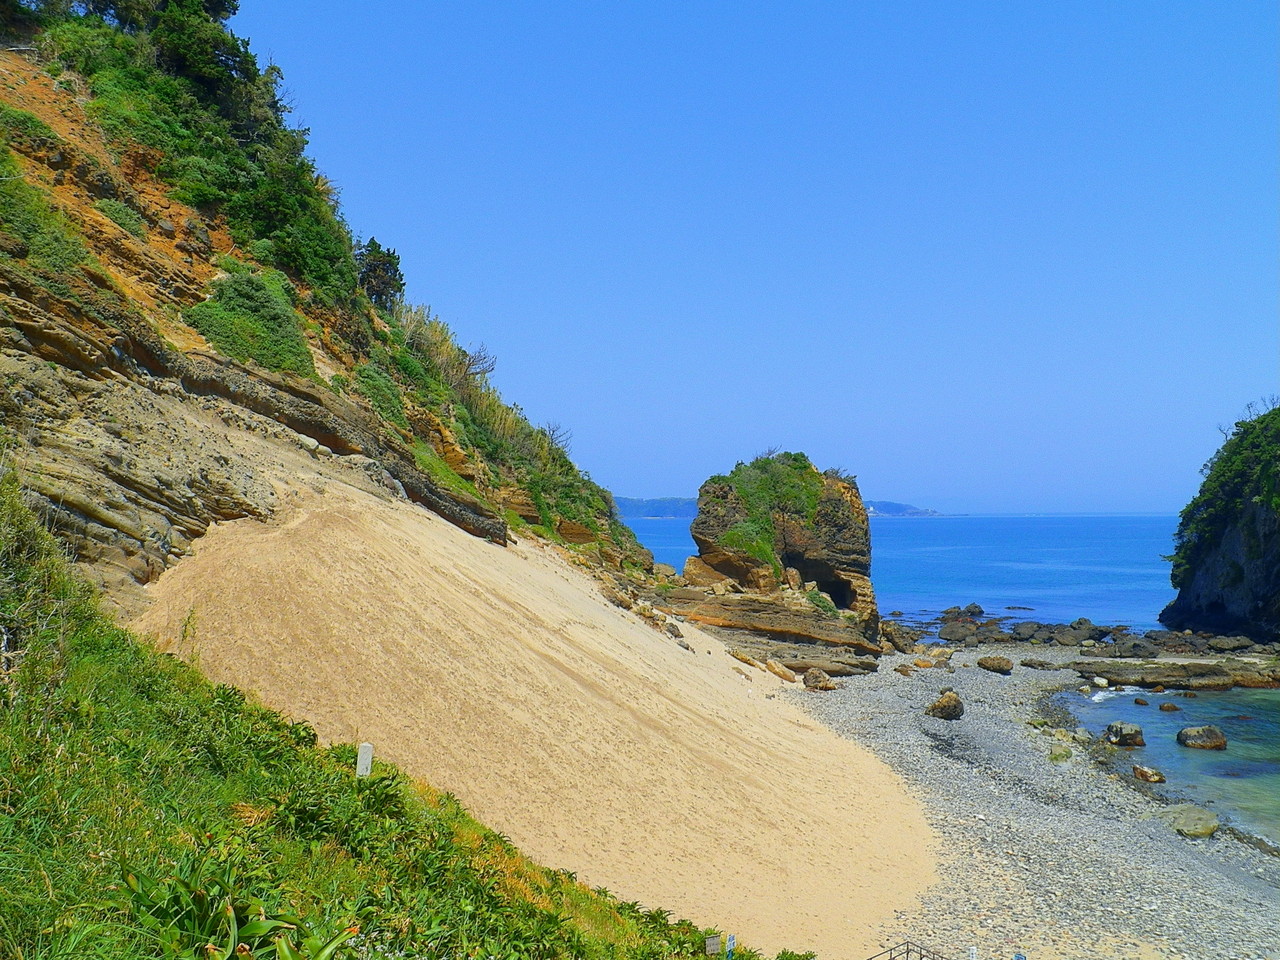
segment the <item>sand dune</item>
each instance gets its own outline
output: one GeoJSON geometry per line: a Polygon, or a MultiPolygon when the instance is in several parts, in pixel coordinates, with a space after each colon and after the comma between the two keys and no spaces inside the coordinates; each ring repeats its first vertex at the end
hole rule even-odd
{"type": "Polygon", "coordinates": [[[149,588],[153,605],[132,625],[199,664],[207,676],[255,691],[265,703],[311,722],[326,740],[370,740],[380,756],[461,799],[474,814],[547,866],[569,868],[586,882],[728,931],[762,950],[813,949],[825,960],[866,957],[879,949],[875,927],[896,909],[909,908],[934,877],[930,832],[920,809],[886,765],[770,694],[781,682],[756,670],[748,683],[720,643],[687,626],[693,655],[633,615],[606,604],[591,577],[536,544],[500,548],[468,536],[423,510],[329,481],[322,492],[297,491],[294,508],[279,522],[238,521],[212,529],[190,557],[149,588]],[[194,640],[182,648],[180,623],[195,608],[194,640]]]}

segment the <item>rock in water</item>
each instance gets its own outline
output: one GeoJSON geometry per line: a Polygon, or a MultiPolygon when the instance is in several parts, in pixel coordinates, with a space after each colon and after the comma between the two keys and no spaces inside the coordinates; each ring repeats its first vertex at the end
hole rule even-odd
{"type": "Polygon", "coordinates": [[[1145,746],[1142,729],[1138,725],[1125,722],[1114,722],[1107,725],[1105,737],[1107,742],[1115,746],[1132,747],[1145,746]]]}
{"type": "Polygon", "coordinates": [[[1177,742],[1184,747],[1200,749],[1225,750],[1227,746],[1227,740],[1221,728],[1211,725],[1182,728],[1177,735],[1177,742]]]}
{"type": "Polygon", "coordinates": [[[1171,702],[1168,701],[1161,703],[1158,709],[1164,712],[1176,712],[1181,711],[1182,708],[1171,702]]]}
{"type": "Polygon", "coordinates": [[[1133,765],[1132,768],[1133,775],[1140,780],[1151,783],[1161,783],[1166,782],[1165,776],[1159,771],[1150,767],[1139,765],[1133,765]]]}
{"type": "Polygon", "coordinates": [[[940,719],[952,721],[961,718],[964,712],[964,706],[959,696],[953,691],[944,692],[932,705],[925,709],[926,714],[940,719]]]}
{"type": "Polygon", "coordinates": [[[1011,674],[1013,664],[1011,660],[1005,657],[999,656],[987,656],[978,658],[977,665],[981,668],[985,670],[1007,676],[1011,674]]]}

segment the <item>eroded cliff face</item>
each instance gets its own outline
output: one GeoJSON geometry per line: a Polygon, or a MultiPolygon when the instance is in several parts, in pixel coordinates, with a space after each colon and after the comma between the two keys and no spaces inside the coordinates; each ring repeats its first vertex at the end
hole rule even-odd
{"type": "Polygon", "coordinates": [[[1160,621],[1171,628],[1247,634],[1262,642],[1280,639],[1280,407],[1237,423],[1231,435],[1206,466],[1205,479],[1198,494],[1181,514],[1172,577],[1179,596],[1160,614],[1160,621]]]}

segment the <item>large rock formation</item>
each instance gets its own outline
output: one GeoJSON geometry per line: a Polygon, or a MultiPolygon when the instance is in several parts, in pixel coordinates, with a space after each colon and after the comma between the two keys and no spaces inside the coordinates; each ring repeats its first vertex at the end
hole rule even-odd
{"type": "Polygon", "coordinates": [[[1280,638],[1280,407],[1236,423],[1234,431],[1206,466],[1205,478],[1197,495],[1181,514],[1171,580],[1179,595],[1160,615],[1160,621],[1172,628],[1244,633],[1262,641],[1280,638]]]}
{"type": "Polygon", "coordinates": [[[698,512],[690,531],[699,551],[694,571],[708,568],[750,589],[771,593],[786,583],[796,589],[811,582],[839,610],[854,612],[873,634],[879,616],[870,579],[870,538],[866,511],[854,480],[833,471],[821,474],[803,454],[782,453],[737,466],[730,475],[710,478],[699,490],[698,512]]]}
{"type": "Polygon", "coordinates": [[[870,579],[870,542],[867,515],[855,482],[835,471],[819,472],[803,454],[779,453],[738,465],[729,475],[710,478],[699,490],[698,514],[690,530],[700,553],[687,562],[683,578],[692,587],[667,596],[668,604],[689,618],[717,627],[747,630],[780,642],[848,646],[873,655],[882,651],[878,637],[879,615],[870,579]]]}

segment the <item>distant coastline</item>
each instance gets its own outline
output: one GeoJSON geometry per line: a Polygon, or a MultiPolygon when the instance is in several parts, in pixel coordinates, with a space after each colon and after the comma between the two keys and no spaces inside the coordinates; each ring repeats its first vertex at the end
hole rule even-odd
{"type": "MultiPolygon", "coordinates": [[[[654,498],[638,498],[616,497],[615,502],[622,519],[657,519],[694,518],[697,514],[697,499],[676,497],[654,498]]],[[[940,517],[945,515],[937,511],[899,502],[866,500],[864,504],[870,517],[940,517]]]]}

